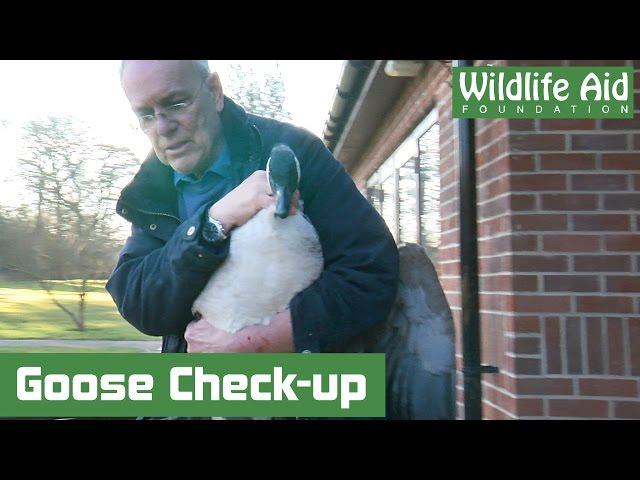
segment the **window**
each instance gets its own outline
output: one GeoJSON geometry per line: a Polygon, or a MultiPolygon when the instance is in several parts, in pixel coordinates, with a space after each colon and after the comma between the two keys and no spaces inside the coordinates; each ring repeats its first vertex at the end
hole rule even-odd
{"type": "Polygon", "coordinates": [[[397,243],[419,243],[426,247],[433,261],[440,241],[440,186],[439,129],[436,112],[432,111],[425,119],[371,177],[367,183],[367,189],[369,201],[385,220],[397,243]]]}

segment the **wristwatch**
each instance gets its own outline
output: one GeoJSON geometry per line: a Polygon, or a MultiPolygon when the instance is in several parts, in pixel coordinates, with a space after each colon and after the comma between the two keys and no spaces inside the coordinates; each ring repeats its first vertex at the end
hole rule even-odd
{"type": "Polygon", "coordinates": [[[222,224],[219,220],[212,218],[208,213],[201,232],[202,239],[209,243],[218,243],[224,241],[228,236],[224,229],[222,224]]]}

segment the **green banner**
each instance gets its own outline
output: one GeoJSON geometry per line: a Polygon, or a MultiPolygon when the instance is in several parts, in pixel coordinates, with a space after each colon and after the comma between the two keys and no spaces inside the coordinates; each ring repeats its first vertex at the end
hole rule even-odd
{"type": "Polygon", "coordinates": [[[385,359],[383,354],[141,354],[95,353],[67,354],[8,354],[0,354],[0,417],[134,417],[138,416],[233,417],[381,417],[385,416],[385,359]]]}
{"type": "Polygon", "coordinates": [[[454,118],[523,118],[588,119],[608,118],[631,119],[634,115],[633,95],[633,67],[453,67],[452,72],[452,106],[454,118]]]}

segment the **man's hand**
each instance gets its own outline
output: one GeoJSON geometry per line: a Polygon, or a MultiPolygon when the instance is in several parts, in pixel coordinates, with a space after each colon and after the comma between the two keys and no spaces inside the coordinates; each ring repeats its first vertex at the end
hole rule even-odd
{"type": "Polygon", "coordinates": [[[191,322],[184,333],[188,345],[187,352],[193,353],[290,353],[294,350],[292,326],[290,312],[288,309],[275,315],[267,326],[259,325],[244,328],[235,333],[230,333],[216,328],[203,319],[191,322]]]}
{"type": "MultiPolygon", "coordinates": [[[[213,218],[219,220],[222,224],[225,231],[229,232],[234,228],[241,226],[254,216],[257,212],[275,203],[275,199],[270,187],[266,171],[262,170],[258,170],[253,173],[239,185],[212,206],[209,211],[209,215],[213,218]]],[[[292,203],[290,214],[296,214],[298,202],[299,194],[296,190],[292,203]]]]}

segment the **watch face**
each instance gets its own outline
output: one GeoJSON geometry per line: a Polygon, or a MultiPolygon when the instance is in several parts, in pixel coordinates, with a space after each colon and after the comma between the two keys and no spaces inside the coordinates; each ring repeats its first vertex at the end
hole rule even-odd
{"type": "Polygon", "coordinates": [[[216,224],[207,219],[203,228],[202,233],[202,237],[208,242],[213,243],[221,241],[225,238],[219,228],[216,224]]]}

